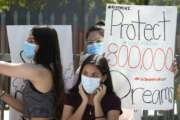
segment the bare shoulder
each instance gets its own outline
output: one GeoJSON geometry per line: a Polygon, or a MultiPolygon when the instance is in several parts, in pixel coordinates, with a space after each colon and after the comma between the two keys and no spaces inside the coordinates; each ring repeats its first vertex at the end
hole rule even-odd
{"type": "Polygon", "coordinates": [[[36,72],[36,77],[32,82],[35,88],[41,92],[45,93],[49,91],[49,89],[50,91],[53,85],[53,79],[52,75],[53,76],[51,71],[43,66],[41,65],[40,65],[35,64],[30,66],[35,69],[37,70],[35,70],[36,72]]]}
{"type": "Polygon", "coordinates": [[[29,65],[32,69],[33,70],[34,70],[37,77],[41,80],[42,79],[46,80],[47,79],[51,79],[52,77],[52,72],[50,71],[51,70],[39,64],[29,64],[29,65]]]}

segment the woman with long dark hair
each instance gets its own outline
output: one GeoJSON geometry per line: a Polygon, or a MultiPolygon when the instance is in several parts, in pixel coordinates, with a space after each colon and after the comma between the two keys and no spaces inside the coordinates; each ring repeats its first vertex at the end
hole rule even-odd
{"type": "Polygon", "coordinates": [[[25,87],[22,92],[23,96],[22,102],[9,95],[5,91],[1,90],[0,93],[0,99],[5,102],[13,108],[22,113],[24,118],[27,118],[31,120],[50,120],[55,119],[60,117],[62,112],[64,97],[64,84],[62,76],[62,71],[59,47],[58,38],[56,31],[52,28],[46,27],[35,27],[31,29],[31,33],[28,37],[24,44],[22,55],[28,59],[32,59],[34,63],[11,63],[0,61],[0,74],[12,77],[20,78],[26,82],[25,87]]]}
{"type": "Polygon", "coordinates": [[[111,77],[108,64],[106,59],[102,56],[96,55],[91,55],[85,59],[81,66],[77,83],[75,85],[69,92],[66,96],[65,101],[65,103],[63,111],[62,120],[114,120],[118,120],[120,114],[122,113],[121,108],[121,104],[120,100],[116,95],[113,90],[112,80],[111,77]]]}

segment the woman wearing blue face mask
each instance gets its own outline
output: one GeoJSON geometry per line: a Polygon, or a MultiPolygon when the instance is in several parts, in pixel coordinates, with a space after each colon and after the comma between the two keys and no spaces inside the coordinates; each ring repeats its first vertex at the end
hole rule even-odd
{"type": "MultiPolygon", "coordinates": [[[[84,54],[95,54],[102,55],[104,52],[104,46],[103,42],[104,38],[104,24],[98,24],[97,22],[97,24],[89,28],[86,35],[86,43],[85,47],[84,54]]],[[[100,22],[103,23],[105,22],[100,22]]]]}
{"type": "Polygon", "coordinates": [[[60,55],[58,39],[56,31],[54,29],[47,27],[34,27],[31,32],[24,44],[23,48],[22,53],[23,58],[28,59],[34,61],[31,63],[8,63],[0,60],[0,74],[12,77],[20,78],[25,81],[25,87],[22,93],[23,97],[22,101],[16,100],[13,96],[9,95],[4,91],[0,89],[0,99],[7,103],[10,106],[23,114],[24,119],[33,120],[53,120],[60,117],[63,106],[64,89],[64,85],[62,77],[62,73],[60,55]]]}
{"type": "Polygon", "coordinates": [[[122,113],[121,108],[121,104],[120,100],[115,94],[113,90],[112,81],[107,61],[104,57],[96,55],[90,55],[82,64],[79,75],[78,80],[75,86],[70,90],[65,99],[65,103],[63,111],[62,120],[118,120],[120,114],[122,113]]]}
{"type": "MultiPolygon", "coordinates": [[[[86,35],[85,47],[83,51],[82,53],[81,51],[79,65],[81,65],[81,64],[87,56],[95,54],[99,55],[103,55],[104,53],[104,28],[105,24],[104,21],[98,21],[100,22],[96,23],[96,25],[90,27],[87,32],[86,35]]],[[[76,83],[80,68],[78,67],[75,73],[76,73],[74,79],[75,77],[74,82],[75,83],[76,83]]]]}

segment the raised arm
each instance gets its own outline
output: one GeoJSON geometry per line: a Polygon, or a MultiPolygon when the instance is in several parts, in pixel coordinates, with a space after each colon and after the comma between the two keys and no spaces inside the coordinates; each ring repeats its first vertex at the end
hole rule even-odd
{"type": "Polygon", "coordinates": [[[52,86],[53,82],[51,72],[47,69],[40,65],[33,64],[27,63],[10,63],[2,61],[0,61],[0,74],[12,77],[22,78],[20,79],[25,80],[30,80],[33,85],[41,92],[46,92],[50,90],[52,86]]]}
{"type": "Polygon", "coordinates": [[[36,78],[38,75],[40,71],[41,70],[37,68],[39,67],[34,66],[36,65],[25,63],[26,64],[22,63],[10,63],[2,61],[0,61],[0,74],[12,77],[22,78],[25,79],[34,80],[38,79],[36,78]]]}
{"type": "Polygon", "coordinates": [[[96,94],[93,101],[94,102],[95,112],[95,120],[97,119],[98,120],[106,120],[106,118],[101,105],[101,101],[105,95],[106,93],[107,88],[106,87],[105,85],[101,85],[96,91],[96,94]]]}
{"type": "Polygon", "coordinates": [[[80,84],[79,87],[79,93],[82,99],[82,101],[78,108],[76,109],[74,113],[73,114],[74,109],[73,106],[69,105],[64,105],[63,113],[62,118],[62,120],[82,120],[84,113],[88,103],[88,98],[86,94],[84,92],[82,86],[82,84],[80,84]]]}
{"type": "Polygon", "coordinates": [[[68,105],[64,105],[63,113],[62,118],[62,120],[82,120],[83,115],[85,111],[87,104],[86,102],[82,102],[75,112],[73,114],[73,108],[72,107],[68,105]]]}

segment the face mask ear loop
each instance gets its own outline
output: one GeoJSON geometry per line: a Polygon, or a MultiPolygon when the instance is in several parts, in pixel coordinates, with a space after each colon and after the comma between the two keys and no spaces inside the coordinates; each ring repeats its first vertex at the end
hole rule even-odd
{"type": "Polygon", "coordinates": [[[20,52],[20,57],[24,64],[25,62],[26,64],[26,62],[23,57],[22,54],[24,51],[22,49],[20,52]]]}

